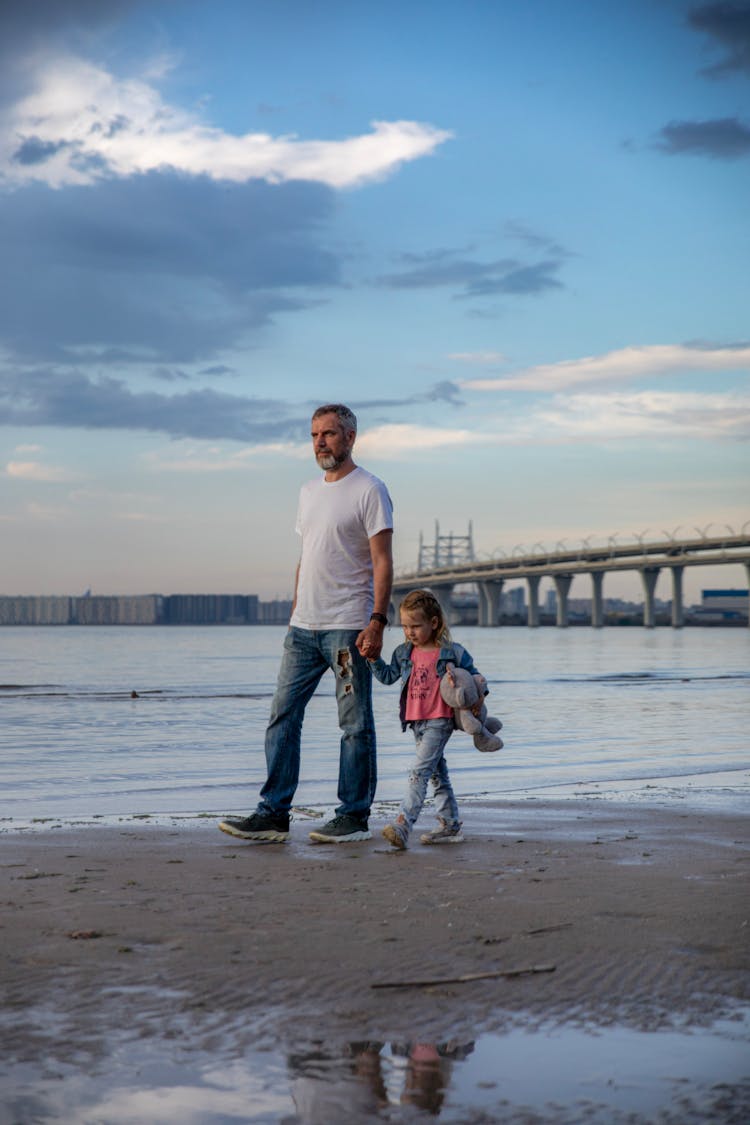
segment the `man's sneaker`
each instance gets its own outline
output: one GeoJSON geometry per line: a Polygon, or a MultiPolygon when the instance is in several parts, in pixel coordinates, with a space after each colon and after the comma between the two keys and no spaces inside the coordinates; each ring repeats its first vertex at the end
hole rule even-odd
{"type": "Polygon", "coordinates": [[[244,839],[271,842],[285,842],[289,835],[289,815],[285,813],[256,812],[245,818],[227,818],[221,821],[219,825],[220,830],[230,835],[244,839]]]}
{"type": "Polygon", "coordinates": [[[439,822],[439,827],[428,833],[421,835],[420,839],[422,844],[428,845],[439,844],[454,844],[464,842],[464,837],[461,830],[462,826],[461,822],[450,825],[441,819],[439,822]]]}
{"type": "Polygon", "coordinates": [[[361,841],[370,839],[371,834],[368,828],[367,818],[361,818],[346,814],[336,816],[325,824],[319,830],[308,833],[312,843],[341,843],[361,841]]]}
{"type": "Polygon", "coordinates": [[[408,834],[408,829],[397,822],[395,822],[385,826],[382,831],[382,836],[395,848],[399,850],[404,850],[407,848],[408,834]]]}

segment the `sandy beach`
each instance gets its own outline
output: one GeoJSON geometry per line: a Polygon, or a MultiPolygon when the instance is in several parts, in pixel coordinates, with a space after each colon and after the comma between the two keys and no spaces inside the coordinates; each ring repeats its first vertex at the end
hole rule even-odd
{"type": "Polygon", "coordinates": [[[230,1024],[237,1049],[401,1038],[459,1042],[521,1021],[526,1028],[549,1020],[647,1029],[704,1024],[738,1010],[750,997],[750,904],[747,877],[750,851],[745,818],[585,800],[474,803],[465,807],[465,844],[394,852],[379,835],[385,816],[372,817],[373,839],[359,845],[310,846],[306,835],[316,822],[306,811],[295,816],[287,845],[260,845],[235,841],[201,818],[168,824],[125,819],[114,825],[74,825],[5,834],[2,839],[5,1058],[30,1063],[41,1056],[69,1063],[83,1053],[107,1054],[108,1033],[116,1028],[141,1037],[185,1035],[202,1051],[230,1024]],[[50,1017],[43,1029],[32,1013],[41,1009],[50,1017]]]}
{"type": "Polygon", "coordinates": [[[102,986],[157,984],[186,992],[185,1005],[217,1012],[240,1009],[268,1030],[270,1010],[277,1035],[288,1025],[298,1032],[325,1012],[327,1025],[339,1035],[404,1033],[418,1026],[444,1036],[470,1011],[470,1023],[492,1025],[510,1011],[525,1011],[530,1017],[567,1012],[650,1024],[679,1015],[698,1019],[732,1000],[748,999],[750,958],[749,839],[744,818],[575,801],[469,805],[464,845],[393,852],[378,833],[384,819],[372,818],[373,840],[357,845],[311,846],[306,837],[315,820],[298,813],[287,845],[248,844],[220,834],[209,820],[154,826],[142,820],[101,827],[67,827],[2,837],[3,913],[6,1003],[20,1010],[63,987],[65,1010],[85,1027],[102,986]],[[553,965],[554,973],[391,990],[371,986],[553,965]]]}

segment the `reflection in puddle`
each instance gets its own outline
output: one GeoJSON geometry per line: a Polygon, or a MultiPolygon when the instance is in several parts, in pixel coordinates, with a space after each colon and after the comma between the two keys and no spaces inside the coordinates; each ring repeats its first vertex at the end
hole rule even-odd
{"type": "MultiPolygon", "coordinates": [[[[704,1028],[643,1032],[620,1027],[593,1029],[554,1026],[478,1036],[475,1042],[448,1043],[363,1041],[342,1046],[311,1044],[297,1050],[238,1050],[234,1027],[209,1051],[193,1046],[188,1034],[169,1038],[112,1038],[108,1054],[87,1060],[40,1050],[36,1059],[4,1067],[0,1123],[73,1122],[83,1125],[136,1125],[178,1122],[182,1125],[223,1125],[234,1121],[286,1125],[356,1125],[369,1122],[414,1122],[430,1118],[444,1122],[533,1122],[537,1125],[678,1121],[682,1125],[750,1120],[750,1069],[748,1048],[749,1011],[704,1028]]],[[[47,1021],[48,1044],[52,1049],[55,1033],[47,1021]]]]}

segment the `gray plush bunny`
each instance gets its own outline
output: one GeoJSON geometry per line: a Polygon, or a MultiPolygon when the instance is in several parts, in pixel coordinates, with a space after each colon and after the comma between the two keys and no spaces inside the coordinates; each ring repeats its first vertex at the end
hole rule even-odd
{"type": "Polygon", "coordinates": [[[499,719],[488,716],[486,707],[483,702],[478,716],[471,709],[485,696],[486,682],[482,676],[472,676],[466,669],[458,668],[452,663],[448,663],[446,672],[440,682],[440,692],[443,699],[454,711],[454,720],[457,728],[465,731],[472,736],[476,749],[482,752],[493,752],[502,748],[503,743],[496,733],[503,726],[499,719]]]}

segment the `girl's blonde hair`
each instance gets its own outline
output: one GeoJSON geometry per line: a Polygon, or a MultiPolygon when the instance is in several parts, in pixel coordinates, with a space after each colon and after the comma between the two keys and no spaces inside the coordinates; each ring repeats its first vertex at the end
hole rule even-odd
{"type": "Polygon", "coordinates": [[[410,613],[421,612],[427,621],[436,618],[438,622],[433,639],[441,644],[450,643],[451,637],[440,602],[430,590],[424,589],[416,589],[409,592],[401,603],[399,609],[410,613]]]}

